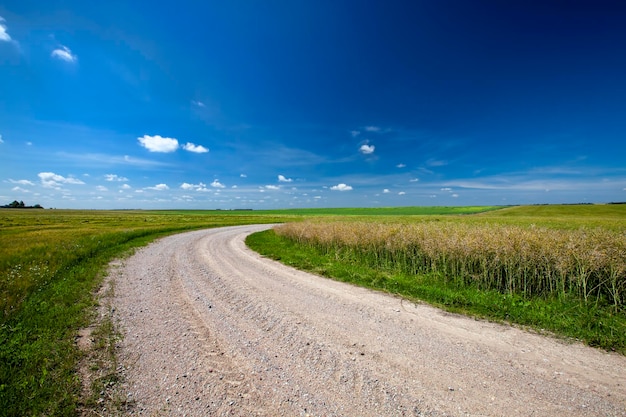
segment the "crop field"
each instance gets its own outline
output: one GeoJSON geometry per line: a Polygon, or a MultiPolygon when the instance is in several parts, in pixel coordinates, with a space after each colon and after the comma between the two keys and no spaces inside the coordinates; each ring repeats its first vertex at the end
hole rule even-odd
{"type": "Polygon", "coordinates": [[[362,217],[313,219],[278,226],[273,230],[248,237],[249,245],[264,254],[288,264],[334,278],[428,302],[450,310],[501,321],[508,321],[584,341],[588,344],[626,353],[626,205],[581,205],[577,206],[548,206],[514,207],[468,216],[422,216],[375,219],[362,217]]]}
{"type": "Polygon", "coordinates": [[[102,282],[108,263],[159,237],[188,230],[254,223],[287,223],[273,231],[252,235],[247,241],[255,250],[297,267],[342,280],[428,302],[454,311],[522,324],[584,340],[590,344],[626,352],[625,274],[626,205],[598,205],[590,206],[480,207],[413,207],[365,209],[304,209],[265,211],[101,211],[0,209],[0,415],[74,415],[81,404],[81,382],[76,370],[81,354],[75,342],[78,330],[92,323],[96,300],[94,294],[102,282]]]}

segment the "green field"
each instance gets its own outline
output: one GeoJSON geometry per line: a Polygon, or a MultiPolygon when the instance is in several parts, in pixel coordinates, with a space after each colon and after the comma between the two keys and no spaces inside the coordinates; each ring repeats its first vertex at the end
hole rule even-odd
{"type": "Polygon", "coordinates": [[[79,404],[80,382],[76,373],[76,367],[81,355],[74,342],[78,329],[89,325],[94,309],[94,291],[100,283],[107,264],[113,259],[126,253],[133,248],[146,244],[158,237],[188,230],[233,225],[284,221],[291,217],[267,214],[204,212],[81,211],[0,209],[0,416],[75,415],[79,404]]]}
{"type": "MultiPolygon", "coordinates": [[[[91,323],[95,309],[94,292],[100,285],[108,263],[161,236],[195,229],[254,223],[313,222],[371,222],[379,224],[434,222],[457,222],[470,225],[509,225],[519,227],[543,227],[558,230],[593,229],[626,235],[626,205],[586,205],[582,206],[483,207],[432,207],[317,209],[302,209],[267,211],[96,211],[2,209],[0,216],[0,415],[74,415],[80,404],[80,382],[76,370],[81,354],[75,345],[77,330],[91,323]]],[[[255,236],[257,250],[302,268],[390,292],[404,293],[407,297],[425,299],[453,310],[500,319],[525,323],[522,312],[537,310],[539,315],[567,317],[573,306],[580,305],[575,299],[563,298],[567,303],[536,304],[537,300],[511,295],[504,298],[493,291],[465,293],[466,289],[443,285],[427,273],[421,280],[376,267],[356,258],[343,259],[313,252],[307,247],[267,233],[255,236]],[[503,302],[490,304],[492,312],[475,311],[466,306],[494,301],[490,297],[501,297],[503,302]],[[488,301],[472,301],[481,297],[488,301]]],[[[611,305],[601,300],[585,310],[587,324],[603,334],[588,342],[624,351],[624,341],[616,341],[611,333],[626,334],[624,310],[610,310],[611,305]]],[[[574,328],[580,323],[571,319],[574,328]]]]}

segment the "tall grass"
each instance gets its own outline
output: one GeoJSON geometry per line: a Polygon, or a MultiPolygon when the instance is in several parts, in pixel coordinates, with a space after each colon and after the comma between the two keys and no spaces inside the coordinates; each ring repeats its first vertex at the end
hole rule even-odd
{"type": "Polygon", "coordinates": [[[300,244],[308,245],[342,259],[353,259],[371,266],[389,268],[408,274],[438,274],[440,279],[485,290],[496,290],[509,295],[520,295],[524,298],[550,296],[577,296],[584,303],[610,303],[616,312],[624,309],[626,298],[626,236],[625,232],[598,228],[588,229],[562,230],[543,227],[448,221],[424,221],[409,223],[351,222],[307,222],[281,225],[275,228],[277,234],[300,244]]]}

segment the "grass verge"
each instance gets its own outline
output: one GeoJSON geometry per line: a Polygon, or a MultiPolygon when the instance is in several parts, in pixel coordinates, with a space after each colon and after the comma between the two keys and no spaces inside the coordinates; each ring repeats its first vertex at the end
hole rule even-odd
{"type": "Polygon", "coordinates": [[[589,345],[626,354],[626,317],[622,314],[613,314],[611,307],[593,304],[584,304],[578,299],[569,296],[524,298],[516,295],[503,294],[497,291],[482,291],[470,286],[461,286],[455,281],[443,280],[435,274],[415,275],[403,274],[391,269],[370,267],[352,259],[344,259],[309,246],[299,245],[288,239],[279,236],[272,230],[251,234],[246,242],[253,250],[290,266],[349,283],[402,296],[414,300],[420,300],[449,311],[501,322],[508,322],[564,337],[580,340],[589,345]]]}
{"type": "MultiPolygon", "coordinates": [[[[86,355],[77,346],[77,337],[79,330],[93,325],[93,311],[98,307],[94,293],[102,284],[109,262],[159,237],[188,230],[252,223],[276,222],[276,217],[243,215],[221,216],[215,213],[205,213],[201,215],[135,212],[41,211],[30,210],[0,211],[0,416],[76,416],[82,407],[89,406],[89,400],[84,397],[79,365],[86,355]]],[[[94,335],[106,352],[114,341],[110,323],[102,322],[94,335]]],[[[107,372],[93,385],[114,383],[115,373],[107,372]]]]}

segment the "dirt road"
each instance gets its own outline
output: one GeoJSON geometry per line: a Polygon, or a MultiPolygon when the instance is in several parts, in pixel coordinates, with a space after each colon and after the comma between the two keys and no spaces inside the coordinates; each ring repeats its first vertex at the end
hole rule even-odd
{"type": "Polygon", "coordinates": [[[245,247],[244,237],[268,226],[243,226],[193,232],[168,237],[138,251],[112,273],[115,281],[114,318],[119,321],[124,338],[119,347],[119,356],[125,371],[124,394],[134,401],[133,415],[221,416],[225,415],[302,416],[626,416],[626,358],[576,344],[570,344],[504,326],[452,315],[433,308],[293,270],[261,257],[245,247]]]}

